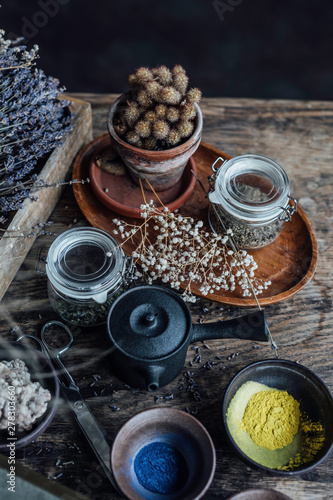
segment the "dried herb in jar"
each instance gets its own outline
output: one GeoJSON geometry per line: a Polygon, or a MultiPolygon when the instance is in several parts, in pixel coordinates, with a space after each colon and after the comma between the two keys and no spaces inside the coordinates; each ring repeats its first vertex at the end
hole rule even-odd
{"type": "Polygon", "coordinates": [[[109,296],[107,300],[104,303],[100,304],[92,300],[88,301],[84,301],[80,304],[79,300],[71,301],[68,297],[64,298],[56,292],[49,283],[48,292],[50,301],[53,308],[64,320],[76,325],[85,326],[92,326],[105,323],[110,306],[125,289],[121,288],[115,293],[109,296]]]}
{"type": "Polygon", "coordinates": [[[57,237],[49,249],[47,260],[46,271],[48,278],[48,293],[51,304],[55,311],[65,320],[80,326],[91,326],[101,324],[106,321],[108,311],[112,303],[122,292],[130,280],[133,269],[131,259],[127,258],[115,239],[106,232],[97,228],[85,227],[78,227],[66,231],[57,237]]]}
{"type": "Polygon", "coordinates": [[[234,244],[240,249],[255,249],[263,247],[275,240],[282,230],[284,222],[291,219],[291,215],[296,211],[297,207],[295,199],[294,206],[289,206],[290,199],[289,182],[287,175],[280,165],[272,160],[258,155],[249,154],[236,157],[224,162],[220,157],[212,167],[215,173],[214,191],[209,192],[209,198],[212,205],[210,209],[210,223],[213,231],[224,234],[226,230],[232,231],[234,244]],[[218,160],[222,160],[222,164],[216,173],[214,167],[218,160]]]}
{"type": "MultiPolygon", "coordinates": [[[[255,249],[263,247],[274,241],[280,233],[283,226],[284,222],[278,219],[266,224],[256,225],[243,220],[232,217],[225,212],[221,206],[216,204],[215,210],[211,209],[210,218],[211,226],[216,233],[223,233],[228,229],[232,231],[234,242],[238,248],[249,249],[255,249]],[[214,211],[216,210],[218,215],[214,211]]],[[[238,186],[238,191],[254,203],[264,202],[268,197],[260,188],[243,184],[238,186]]]]}

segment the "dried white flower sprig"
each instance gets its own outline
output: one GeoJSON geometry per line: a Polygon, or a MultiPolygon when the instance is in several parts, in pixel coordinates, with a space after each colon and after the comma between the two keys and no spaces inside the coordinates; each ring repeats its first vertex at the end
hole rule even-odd
{"type": "Polygon", "coordinates": [[[205,296],[222,290],[227,291],[234,291],[238,286],[242,291],[242,296],[247,297],[252,295],[252,287],[258,295],[268,288],[270,281],[265,282],[255,276],[255,271],[258,267],[252,256],[243,250],[237,254],[226,244],[233,233],[229,229],[226,235],[216,235],[206,231],[202,221],[196,221],[192,218],[183,216],[177,212],[173,213],[166,207],[159,209],[151,201],[140,206],[144,223],[137,225],[114,218],[113,223],[118,227],[112,232],[123,240],[120,247],[130,240],[136,246],[132,254],[135,263],[140,265],[142,272],[137,269],[137,276],[146,278],[149,284],[158,279],[176,289],[184,289],[183,298],[190,302],[195,302],[195,298],[192,293],[191,284],[196,283],[201,294],[205,296]],[[251,281],[251,287],[248,277],[251,281]]]}

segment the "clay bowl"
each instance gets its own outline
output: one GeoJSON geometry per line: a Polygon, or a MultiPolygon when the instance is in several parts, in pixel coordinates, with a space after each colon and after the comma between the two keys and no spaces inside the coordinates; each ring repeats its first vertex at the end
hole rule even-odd
{"type": "MultiPolygon", "coordinates": [[[[47,410],[33,425],[32,429],[28,431],[15,432],[15,437],[17,437],[15,444],[16,449],[21,448],[36,440],[38,436],[42,434],[51,423],[54,417],[59,397],[59,384],[54,370],[49,360],[40,352],[26,344],[15,342],[6,342],[2,341],[0,345],[0,361],[4,360],[9,361],[17,358],[22,360],[26,365],[30,373],[32,382],[39,382],[42,387],[49,390],[51,394],[51,399],[48,403],[47,410]]],[[[0,452],[8,451],[7,442],[7,438],[9,437],[7,429],[0,431],[0,452]]]]}
{"type": "Polygon", "coordinates": [[[234,377],[227,388],[223,401],[223,422],[227,437],[231,446],[239,457],[247,464],[259,470],[285,476],[291,476],[308,472],[321,463],[329,454],[333,446],[333,399],[328,389],[322,380],[311,370],[301,365],[287,360],[275,359],[260,361],[247,366],[234,377]],[[313,422],[320,422],[325,430],[325,437],[323,445],[314,457],[312,461],[291,470],[283,470],[267,467],[250,458],[238,445],[232,436],[227,424],[227,411],[231,401],[240,387],[248,381],[257,382],[279,390],[285,390],[300,403],[300,411],[305,413],[313,422]]]}
{"type": "Polygon", "coordinates": [[[125,423],[118,433],[114,441],[111,454],[111,463],[114,476],[120,490],[126,497],[132,500],[158,500],[162,498],[166,500],[192,500],[201,498],[210,486],[214,475],[216,464],[215,448],[207,431],[199,421],[192,416],[180,410],[169,408],[153,408],[140,412],[125,423]],[[146,446],[155,442],[168,444],[180,452],[186,463],[187,473],[179,490],[170,494],[155,493],[145,488],[139,483],[134,467],[135,459],[140,451],[146,446]]]}
{"type": "Polygon", "coordinates": [[[108,120],[108,128],[113,148],[123,160],[134,182],[139,185],[142,180],[147,179],[156,192],[164,191],[173,187],[180,179],[187,163],[190,157],[194,154],[200,143],[201,139],[203,122],[200,107],[195,103],[197,113],[196,124],[194,131],[190,138],[183,143],[173,148],[159,151],[151,151],[139,148],[129,144],[120,138],[113,127],[114,120],[122,106],[127,103],[128,94],[123,94],[115,101],[111,107],[108,120]]]}
{"type": "Polygon", "coordinates": [[[238,493],[228,498],[228,500],[291,500],[291,498],[279,492],[272,489],[249,489],[238,493]]]}

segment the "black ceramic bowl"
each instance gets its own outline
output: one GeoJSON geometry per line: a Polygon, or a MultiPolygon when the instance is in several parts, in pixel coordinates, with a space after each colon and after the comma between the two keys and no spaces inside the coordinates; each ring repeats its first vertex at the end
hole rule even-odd
{"type": "MultiPolygon", "coordinates": [[[[15,432],[16,439],[15,444],[16,449],[21,448],[27,445],[36,439],[50,424],[54,416],[58,402],[59,396],[59,384],[54,370],[49,360],[40,352],[26,344],[15,342],[2,342],[0,345],[0,361],[4,360],[9,361],[17,358],[22,360],[26,365],[30,373],[32,382],[39,382],[42,387],[49,390],[51,394],[51,399],[48,403],[46,412],[36,421],[30,431],[15,432]]],[[[0,452],[4,452],[8,451],[7,443],[8,429],[0,430],[0,452]]]]}
{"type": "Polygon", "coordinates": [[[299,364],[287,360],[275,359],[273,360],[265,360],[254,363],[241,370],[231,381],[224,396],[223,405],[223,421],[227,437],[232,447],[240,458],[250,466],[268,472],[280,475],[289,476],[308,472],[319,464],[327,457],[333,446],[333,398],[322,380],[309,369],[299,364]],[[253,460],[244,453],[236,443],[229,430],[227,422],[227,410],[232,399],[240,387],[248,381],[254,381],[279,390],[285,390],[300,403],[300,411],[305,413],[313,422],[320,422],[325,430],[325,439],[322,447],[314,457],[312,461],[291,470],[283,470],[273,469],[260,464],[253,460]]]}

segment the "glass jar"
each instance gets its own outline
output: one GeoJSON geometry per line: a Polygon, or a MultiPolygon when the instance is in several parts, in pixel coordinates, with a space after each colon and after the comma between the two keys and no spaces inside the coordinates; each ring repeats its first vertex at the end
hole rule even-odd
{"type": "Polygon", "coordinates": [[[213,171],[217,173],[211,177],[215,178],[214,191],[209,193],[209,198],[212,205],[209,212],[209,220],[212,230],[217,233],[225,234],[227,230],[231,230],[233,242],[239,249],[255,249],[264,247],[276,239],[282,230],[285,222],[291,220],[291,216],[297,209],[297,202],[290,197],[289,179],[282,167],[272,160],[264,157],[252,154],[247,154],[227,160],[220,158],[213,164],[213,171]],[[214,168],[219,159],[223,162],[218,171],[214,168]],[[294,205],[290,205],[290,200],[294,201],[294,205]]]}
{"type": "Polygon", "coordinates": [[[51,246],[48,252],[46,266],[46,272],[48,279],[48,293],[50,302],[54,310],[65,320],[73,324],[81,326],[91,326],[104,323],[111,304],[123,291],[127,284],[131,279],[133,271],[132,259],[127,258],[118,243],[110,234],[102,230],[91,227],[79,227],[67,231],[58,236],[51,246]]]}

